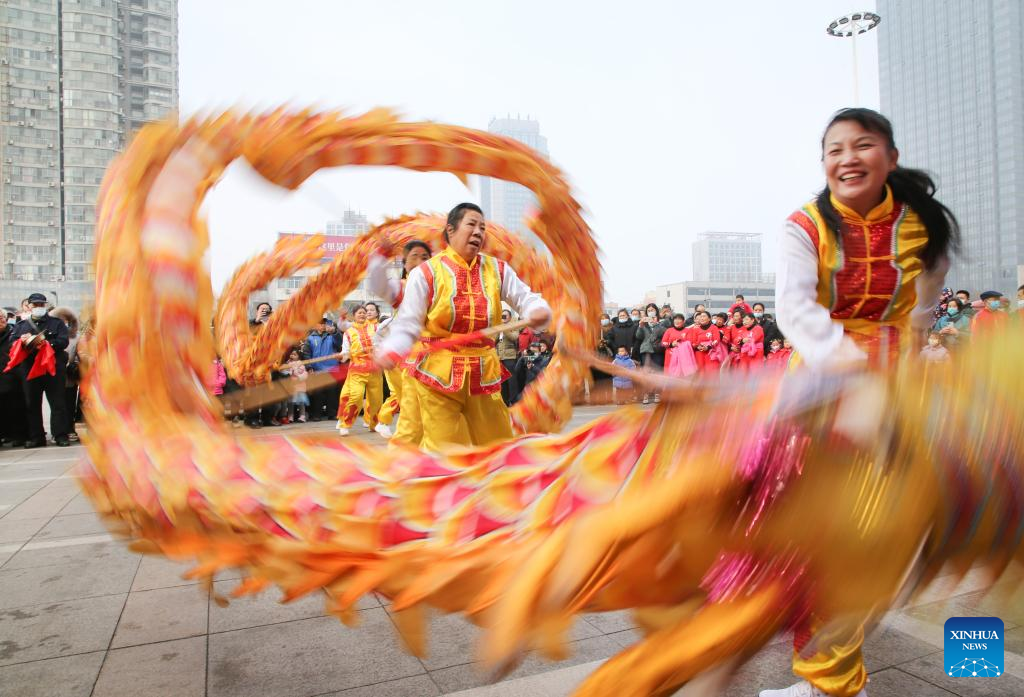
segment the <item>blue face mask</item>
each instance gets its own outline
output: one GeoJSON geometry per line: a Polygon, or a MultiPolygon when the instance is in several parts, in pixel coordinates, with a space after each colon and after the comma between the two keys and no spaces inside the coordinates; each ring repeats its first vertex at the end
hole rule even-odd
{"type": "Polygon", "coordinates": [[[752,313],[756,319],[760,319],[763,318],[763,313],[759,312],[754,312],[752,313]]]}
{"type": "Polygon", "coordinates": [[[994,311],[999,309],[1002,303],[998,300],[990,300],[988,303],[988,308],[994,311]]]}
{"type": "Polygon", "coordinates": [[[947,307],[946,311],[948,315],[953,316],[957,314],[958,314],[959,310],[957,307],[947,307]]]}

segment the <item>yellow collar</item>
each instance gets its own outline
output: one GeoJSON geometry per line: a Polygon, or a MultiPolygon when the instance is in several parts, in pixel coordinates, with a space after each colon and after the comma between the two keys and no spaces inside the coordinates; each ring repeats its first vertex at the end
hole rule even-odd
{"type": "Polygon", "coordinates": [[[442,255],[446,255],[456,263],[467,269],[472,269],[477,264],[481,257],[480,253],[477,254],[472,263],[469,263],[449,245],[441,253],[442,255]]]}
{"type": "Polygon", "coordinates": [[[885,186],[885,196],[882,202],[869,211],[868,215],[864,217],[852,209],[842,203],[832,194],[830,194],[830,200],[833,206],[840,214],[843,218],[856,222],[873,223],[884,219],[889,216],[892,212],[894,204],[891,187],[887,184],[885,186]]]}

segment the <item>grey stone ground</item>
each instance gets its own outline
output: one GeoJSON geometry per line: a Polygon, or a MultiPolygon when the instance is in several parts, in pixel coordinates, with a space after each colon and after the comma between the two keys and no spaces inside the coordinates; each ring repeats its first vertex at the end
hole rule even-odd
{"type": "MultiPolygon", "coordinates": [[[[50,447],[36,451],[0,449],[0,697],[208,696],[213,697],[422,697],[460,693],[468,697],[542,697],[564,695],[602,661],[636,640],[637,634],[625,612],[584,616],[572,630],[572,658],[554,665],[532,655],[503,682],[491,686],[472,660],[478,631],[461,618],[440,616],[432,619],[429,658],[421,660],[402,652],[388,607],[374,596],[362,602],[360,628],[350,630],[324,614],[321,599],[314,597],[280,606],[272,592],[219,607],[196,584],[179,577],[184,567],[159,558],[137,556],[107,534],[69,473],[82,448],[50,447]]],[[[984,576],[976,569],[956,588],[941,582],[913,606],[891,614],[865,645],[872,697],[1024,696],[1024,608],[1002,617],[1006,625],[1007,673],[998,679],[949,679],[942,670],[942,624],[949,616],[990,614],[984,576]]],[[[788,637],[780,637],[741,669],[725,694],[738,697],[790,684],[788,637]]],[[[214,585],[221,593],[232,588],[232,574],[226,574],[214,585]]],[[[576,420],[581,423],[604,410],[578,409],[576,420]]],[[[332,424],[314,424],[303,429],[330,429],[332,424]]],[[[359,438],[374,439],[378,436],[359,431],[359,438]]]]}

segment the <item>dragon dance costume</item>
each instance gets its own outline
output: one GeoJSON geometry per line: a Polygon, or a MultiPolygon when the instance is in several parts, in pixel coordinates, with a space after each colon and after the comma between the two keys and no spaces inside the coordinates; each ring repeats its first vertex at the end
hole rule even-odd
{"type": "Polygon", "coordinates": [[[374,339],[377,332],[378,322],[365,320],[361,322],[354,322],[345,332],[343,338],[342,357],[349,360],[348,372],[339,402],[338,415],[338,428],[350,429],[365,401],[364,418],[371,430],[377,425],[377,416],[383,401],[383,385],[381,372],[374,362],[373,357],[374,339]]]}
{"type": "MultiPolygon", "coordinates": [[[[948,264],[945,260],[935,269],[926,271],[919,256],[927,241],[927,231],[916,213],[903,202],[894,201],[891,189],[887,184],[884,200],[863,217],[832,196],[830,201],[842,219],[842,242],[838,245],[834,231],[828,227],[814,201],[791,215],[782,233],[776,301],[780,328],[796,349],[793,365],[826,369],[843,342],[853,342],[870,362],[884,365],[909,356],[912,349],[912,328],[927,329],[931,325],[935,299],[941,290],[948,264]]],[[[807,657],[801,653],[819,624],[810,622],[799,628],[795,635],[794,673],[833,697],[851,697],[863,689],[867,678],[861,653],[864,632],[860,631],[847,643],[834,644],[807,657]]]]}
{"type": "MultiPolygon", "coordinates": [[[[645,636],[602,665],[578,690],[588,697],[666,697],[715,665],[729,669],[808,616],[865,624],[949,567],[962,574],[982,562],[995,579],[1021,558],[1024,529],[1024,420],[1019,405],[1024,369],[1016,353],[1024,332],[971,346],[979,355],[954,370],[927,376],[911,362],[856,375],[763,371],[747,385],[720,381],[666,391],[657,409],[622,408],[562,435],[573,389],[582,383],[603,297],[597,247],[563,175],[545,158],[509,137],[440,124],[404,122],[381,110],[358,116],[280,111],[148,124],[109,168],[97,203],[96,326],[85,390],[89,431],[78,481],[106,522],[139,550],[195,563],[191,573],[212,587],[215,574],[230,567],[241,570],[236,596],[278,585],[287,601],[322,590],[330,612],[351,624],[359,598],[374,591],[392,600],[392,614],[411,650],[423,655],[425,609],[462,613],[489,631],[481,649],[487,668],[508,671],[528,649],[564,658],[566,632],[578,613],[633,609],[645,636]],[[415,385],[463,402],[484,399],[501,374],[484,348],[433,352],[431,340],[497,323],[502,299],[528,315],[534,296],[510,268],[551,301],[561,351],[511,410],[520,435],[483,446],[434,452],[291,431],[253,437],[236,434],[200,382],[214,354],[203,198],[230,164],[241,157],[275,185],[294,189],[320,168],[347,165],[391,166],[501,178],[524,186],[538,197],[540,213],[530,228],[555,255],[546,258],[497,228],[488,231],[489,255],[460,266],[450,253],[412,273],[397,323],[410,311],[401,343],[411,350],[425,324],[428,353],[416,359],[415,385]],[[864,380],[878,390],[871,407],[883,423],[866,446],[842,429],[847,395],[864,380]],[[978,393],[987,399],[985,419],[976,418],[978,393]],[[449,395],[422,382],[460,388],[449,395]]],[[[418,239],[438,244],[444,218],[413,216],[378,225],[310,278],[253,338],[248,331],[246,299],[269,281],[321,262],[320,240],[283,240],[240,267],[221,295],[214,324],[228,371],[242,384],[258,384],[287,347],[354,289],[374,251],[418,239]]],[[[906,322],[928,275],[902,249],[910,228],[868,222],[866,235],[889,236],[892,264],[844,239],[843,252],[863,271],[861,288],[820,260],[837,259],[823,228],[788,225],[780,281],[791,290],[779,311],[811,368],[828,361],[807,339],[819,332],[834,350],[844,339],[842,321],[871,340],[865,316],[894,263],[898,279],[886,283],[900,312],[879,312],[884,321],[906,322]],[[826,273],[864,301],[858,311],[837,299],[818,302],[818,278],[826,273]]],[[[850,656],[821,664],[830,679],[853,688],[859,675],[850,656]]]]}
{"type": "Polygon", "coordinates": [[[498,358],[493,341],[485,339],[457,347],[429,351],[431,343],[449,338],[456,334],[468,334],[501,323],[502,301],[507,302],[521,314],[547,307],[547,303],[520,280],[513,269],[505,261],[480,253],[469,263],[449,247],[413,270],[407,281],[401,306],[379,350],[405,360],[419,340],[427,349],[409,367],[419,404],[423,430],[422,448],[438,450],[450,444],[483,445],[512,437],[510,416],[500,394],[501,382],[509,376],[498,358]],[[462,416],[468,425],[470,441],[466,441],[458,428],[462,416]]]}

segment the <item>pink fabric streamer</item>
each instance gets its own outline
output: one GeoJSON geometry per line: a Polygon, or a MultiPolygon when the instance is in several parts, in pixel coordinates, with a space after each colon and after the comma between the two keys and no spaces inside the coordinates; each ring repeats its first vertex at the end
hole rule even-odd
{"type": "Polygon", "coordinates": [[[672,377],[686,377],[697,372],[697,365],[693,348],[690,342],[686,341],[678,344],[674,347],[666,350],[665,374],[672,377]]]}

